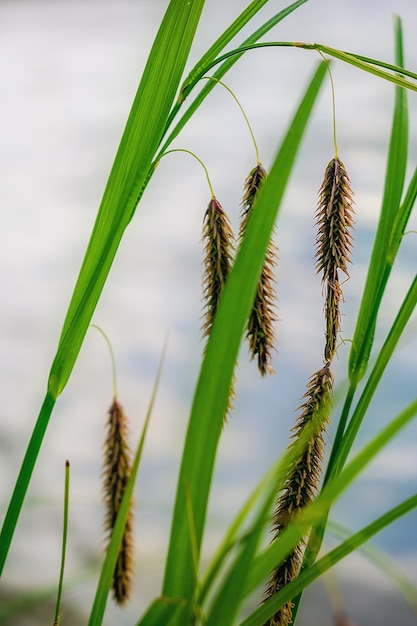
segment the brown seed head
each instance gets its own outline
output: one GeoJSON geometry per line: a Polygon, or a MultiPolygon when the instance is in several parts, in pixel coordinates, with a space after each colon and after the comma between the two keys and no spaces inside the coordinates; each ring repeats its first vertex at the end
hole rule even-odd
{"type": "Polygon", "coordinates": [[[204,335],[209,335],[227,277],[231,268],[233,257],[233,235],[228,217],[216,198],[212,198],[205,213],[203,227],[203,240],[205,244],[204,274],[203,281],[203,292],[206,312],[203,327],[204,335]]]}
{"type": "MultiPolygon", "coordinates": [[[[323,368],[314,374],[309,381],[300,414],[293,429],[293,448],[301,438],[307,437],[301,454],[295,458],[288,469],[281,494],[278,500],[273,521],[274,541],[304,507],[311,502],[317,490],[321,471],[324,449],[324,435],[328,418],[333,380],[328,363],[323,368]]],[[[302,560],[304,547],[303,539],[272,573],[267,585],[264,596],[264,602],[270,598],[298,575],[302,560]]],[[[287,626],[291,623],[292,613],[292,602],[288,601],[264,626],[287,626]]]]}
{"type": "Polygon", "coordinates": [[[350,260],[350,252],[352,241],[351,231],[354,223],[353,216],[353,195],[350,185],[350,181],[345,166],[338,158],[334,158],[327,166],[323,182],[319,192],[319,201],[316,214],[318,229],[316,254],[317,270],[323,272],[322,281],[334,281],[337,276],[337,270],[340,269],[348,276],[347,264],[350,260]]]}
{"type": "MultiPolygon", "coordinates": [[[[272,353],[275,339],[274,332],[274,323],[277,319],[275,313],[275,291],[273,287],[274,277],[274,269],[276,262],[276,248],[270,240],[263,266],[260,274],[254,302],[247,325],[247,334],[251,359],[257,359],[259,370],[262,376],[273,373],[272,363],[272,353]]],[[[243,240],[256,197],[267,177],[267,173],[260,163],[250,173],[246,179],[242,205],[241,223],[239,233],[240,242],[243,240]]]]}
{"type": "MultiPolygon", "coordinates": [[[[127,440],[127,419],[120,404],[115,399],[109,411],[108,428],[104,449],[103,482],[104,501],[106,506],[105,529],[109,537],[112,533],[131,469],[131,455],[127,440]]],[[[124,604],[130,595],[133,576],[133,501],[131,504],[115,568],[112,585],[113,595],[118,604],[124,604]]]]}
{"type": "Polygon", "coordinates": [[[351,231],[353,227],[353,201],[349,178],[343,164],[338,158],[334,158],[327,166],[323,182],[319,194],[319,202],[316,214],[316,222],[318,227],[316,257],[317,272],[322,271],[322,281],[326,284],[325,304],[324,308],[326,321],[326,341],[324,355],[326,361],[331,361],[335,352],[341,324],[340,311],[340,304],[343,299],[343,293],[340,286],[338,272],[339,268],[348,276],[347,266],[352,242],[351,231]]]}
{"type": "MultiPolygon", "coordinates": [[[[204,273],[203,280],[203,294],[205,302],[205,313],[203,325],[203,333],[207,337],[210,333],[216,312],[222,295],[225,283],[233,262],[234,238],[228,217],[221,205],[216,198],[212,198],[204,215],[203,230],[203,239],[205,243],[204,273]]],[[[228,412],[232,409],[233,399],[236,395],[233,378],[230,390],[225,420],[228,412]]]]}
{"type": "Polygon", "coordinates": [[[259,164],[253,168],[247,177],[245,182],[244,193],[242,200],[242,219],[240,237],[243,237],[246,226],[246,220],[248,219],[256,197],[267,178],[267,173],[261,164],[259,164]]]}

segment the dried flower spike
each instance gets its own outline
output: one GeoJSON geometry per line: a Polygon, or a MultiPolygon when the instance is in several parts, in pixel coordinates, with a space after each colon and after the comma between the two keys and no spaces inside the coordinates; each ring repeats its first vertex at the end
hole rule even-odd
{"type": "MultiPolygon", "coordinates": [[[[324,435],[328,419],[333,380],[328,363],[312,376],[308,384],[300,414],[293,429],[293,447],[301,439],[307,437],[304,447],[300,455],[293,461],[288,470],[284,483],[282,493],[278,500],[273,521],[274,541],[304,507],[311,502],[317,490],[322,466],[324,447],[324,435]]],[[[264,603],[297,576],[301,565],[305,543],[303,539],[272,573],[267,585],[264,596],[264,603]]],[[[289,601],[271,618],[266,622],[265,626],[286,626],[291,623],[293,602],[289,601]]]]}
{"type": "MultiPolygon", "coordinates": [[[[205,244],[204,272],[203,281],[203,294],[205,302],[205,316],[203,326],[203,333],[207,337],[210,333],[216,312],[222,295],[225,283],[233,262],[234,238],[228,217],[218,200],[213,196],[204,215],[203,230],[203,240],[205,244]]],[[[232,401],[235,396],[234,379],[231,385],[225,420],[228,411],[232,409],[232,401]]]]}
{"type": "Polygon", "coordinates": [[[340,328],[340,303],[343,299],[343,293],[339,283],[338,269],[342,270],[348,277],[347,264],[350,260],[350,251],[352,243],[351,231],[353,227],[353,195],[346,169],[342,162],[336,156],[327,166],[323,182],[319,192],[319,201],[316,216],[316,223],[318,227],[316,254],[316,267],[318,272],[322,272],[322,280],[326,285],[325,315],[326,319],[326,335],[325,360],[330,361],[333,357],[336,348],[337,338],[340,328]]]}
{"type": "MultiPolygon", "coordinates": [[[[110,537],[112,533],[131,469],[131,455],[127,440],[127,419],[120,404],[114,399],[113,403],[109,410],[108,429],[104,450],[103,489],[106,508],[105,529],[110,537]]],[[[133,573],[133,501],[131,504],[114,572],[112,584],[113,596],[118,604],[124,604],[129,597],[132,585],[133,573]]]]}
{"type": "Polygon", "coordinates": [[[233,257],[233,235],[228,217],[217,199],[213,197],[209,204],[204,217],[203,230],[203,238],[205,245],[203,288],[206,312],[203,326],[204,336],[209,335],[227,277],[231,268],[233,257]]]}
{"type": "MultiPolygon", "coordinates": [[[[274,277],[274,269],[276,261],[276,249],[272,241],[270,241],[263,266],[260,275],[254,302],[247,325],[247,336],[252,359],[257,358],[258,368],[262,376],[268,373],[274,373],[271,365],[274,342],[274,332],[273,325],[276,320],[275,309],[275,292],[273,287],[274,277]]],[[[266,180],[267,174],[262,165],[258,164],[249,174],[245,183],[244,195],[242,201],[242,211],[239,235],[240,242],[244,237],[247,226],[257,194],[266,180]]]]}
{"type": "Polygon", "coordinates": [[[327,166],[323,182],[319,192],[319,202],[317,212],[317,223],[319,227],[316,256],[317,262],[317,271],[323,271],[323,281],[334,280],[337,269],[341,269],[348,276],[347,263],[351,261],[349,257],[352,239],[351,230],[353,226],[353,195],[350,185],[350,181],[345,166],[338,158],[333,158],[327,166]]]}

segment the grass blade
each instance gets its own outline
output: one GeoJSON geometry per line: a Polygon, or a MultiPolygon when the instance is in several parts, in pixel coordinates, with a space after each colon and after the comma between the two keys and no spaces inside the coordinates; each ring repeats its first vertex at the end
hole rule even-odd
{"type": "Polygon", "coordinates": [[[162,135],[170,109],[176,93],[205,0],[186,2],[179,0],[171,0],[156,37],[133,104],[108,181],[90,240],[64,323],[57,351],[49,375],[47,393],[26,452],[0,535],[0,575],[4,565],[23,502],[55,401],[64,388],[70,376],[123,234],[135,210],[139,189],[143,186],[149,167],[162,135]]]}
{"type": "Polygon", "coordinates": [[[18,519],[38,455],[45,432],[56,401],[50,394],[47,394],[44,400],[25,455],[22,464],[5,517],[0,535],[0,576],[1,576],[8,553],[18,519]]]}
{"type": "Polygon", "coordinates": [[[207,626],[215,626],[220,623],[223,626],[231,626],[233,623],[241,604],[243,593],[244,584],[253,561],[267,519],[273,503],[276,497],[276,484],[271,484],[264,495],[262,505],[249,531],[242,542],[242,546],[239,553],[232,564],[228,574],[215,599],[209,615],[207,619],[207,626]]]}
{"type": "MultiPolygon", "coordinates": [[[[174,106],[167,124],[167,129],[177,114],[185,99],[201,78],[206,72],[208,66],[212,67],[213,57],[207,53],[198,63],[183,83],[181,89],[181,99],[174,106]]],[[[243,42],[242,47],[246,47],[245,51],[276,25],[309,0],[297,0],[276,14],[261,26],[243,42]]],[[[159,152],[159,155],[163,153],[179,133],[207,96],[216,85],[216,81],[208,81],[191,104],[170,134],[164,145],[159,152]]],[[[244,53],[244,50],[239,54],[235,54],[227,57],[213,75],[215,79],[220,80],[226,73],[241,57],[244,53]]]]}
{"type": "MultiPolygon", "coordinates": [[[[359,382],[365,373],[374,337],[377,316],[388,277],[384,271],[390,245],[390,240],[400,205],[407,164],[408,132],[408,114],[406,94],[405,89],[397,86],[395,91],[395,104],[382,207],[367,277],[356,325],[350,353],[348,371],[350,380],[354,383],[359,382]]],[[[401,22],[397,17],[396,24],[396,61],[398,65],[403,65],[401,22]]]]}
{"type": "Polygon", "coordinates": [[[180,0],[171,0],[158,32],[146,65],[106,187],[93,231],[68,310],[55,358],[51,369],[48,386],[50,393],[56,397],[61,393],[68,380],[124,231],[135,210],[139,191],[145,182],[152,159],[163,134],[167,118],[178,87],[205,0],[184,1],[180,0]]]}
{"type": "Polygon", "coordinates": [[[327,63],[321,63],[318,67],[292,122],[266,182],[260,193],[245,236],[230,274],[214,322],[201,370],[193,402],[178,484],[163,590],[164,595],[172,597],[184,597],[190,602],[195,592],[194,580],[189,567],[192,557],[190,534],[186,518],[186,491],[190,498],[194,515],[197,545],[200,549],[213,466],[237,354],[254,296],[258,278],[283,194],[293,166],[298,149],[327,69],[327,63]]]}
{"type": "Polygon", "coordinates": [[[276,467],[270,468],[261,481],[256,486],[243,505],[232,522],[217,551],[208,567],[201,585],[198,601],[201,606],[205,598],[209,592],[213,583],[215,582],[225,559],[232,549],[238,545],[240,538],[238,534],[246,520],[261,498],[270,485],[274,484],[274,496],[277,488],[276,485],[278,471],[276,467]]]}
{"type": "Polygon", "coordinates": [[[175,599],[160,597],[159,596],[151,605],[144,616],[137,622],[136,626],[170,626],[181,608],[184,604],[184,600],[180,598],[175,599]]]}
{"type": "Polygon", "coordinates": [[[343,438],[335,459],[335,467],[333,471],[334,476],[337,472],[344,464],[355,440],[357,434],[368,407],[381,379],[382,375],[392,356],[405,327],[416,307],[417,303],[417,275],[416,275],[403,302],[401,307],[384,344],[378,354],[377,359],[350,421],[343,438]]]}
{"type": "Polygon", "coordinates": [[[230,25],[205,53],[190,72],[184,82],[185,85],[193,81],[195,76],[199,74],[202,68],[212,61],[252,18],[269,0],[253,0],[230,25]]]}
{"type": "MultiPolygon", "coordinates": [[[[370,58],[368,62],[363,61],[360,56],[329,47],[321,44],[289,41],[268,41],[268,42],[244,44],[237,48],[227,52],[218,57],[202,69],[199,74],[194,79],[193,85],[206,73],[212,68],[219,64],[235,57],[239,57],[247,51],[263,48],[284,47],[294,47],[309,50],[315,50],[323,53],[343,61],[361,70],[393,83],[397,86],[408,89],[413,91],[417,91],[417,84],[402,77],[405,75],[410,77],[417,81],[417,74],[398,65],[384,64],[370,58]],[[379,66],[389,68],[391,71],[378,70],[379,66]]],[[[182,88],[183,96],[189,92],[191,85],[187,85],[182,88]]]]}
{"type": "Polygon", "coordinates": [[[417,81],[417,74],[405,69],[402,72],[402,61],[397,61],[397,66],[388,64],[384,64],[372,59],[367,59],[359,55],[353,54],[339,50],[320,44],[296,44],[305,49],[315,49],[347,63],[385,80],[392,82],[396,85],[413,91],[417,91],[417,84],[409,81],[403,78],[402,74],[410,77],[417,81]],[[392,71],[388,72],[378,69],[378,67],[384,67],[392,71]],[[398,70],[398,73],[392,73],[398,70]]]}
{"type": "MultiPolygon", "coordinates": [[[[281,562],[286,555],[305,533],[311,524],[319,521],[332,505],[371,461],[401,430],[407,426],[417,413],[417,398],[394,419],[359,452],[340,474],[326,485],[319,496],[308,506],[302,511],[293,524],[289,525],[281,534],[279,541],[273,543],[258,556],[253,563],[250,573],[245,586],[244,594],[247,595],[253,591],[260,585],[277,563],[281,562]]],[[[307,574],[313,565],[303,571],[307,574]]]]}
{"type": "Polygon", "coordinates": [[[140,439],[132,465],[131,471],[117,516],[103,564],[96,593],[89,620],[89,626],[101,626],[106,604],[123,535],[129,511],[130,502],[132,498],[137,474],[147,431],[154,404],[162,370],[166,346],[164,346],[157,372],[155,382],[140,439]]]}
{"type": "MultiPolygon", "coordinates": [[[[388,555],[374,545],[370,544],[364,544],[359,550],[367,559],[373,563],[388,577],[394,582],[398,590],[417,617],[417,587],[414,583],[397,565],[388,555]]],[[[344,540],[349,539],[352,534],[349,530],[337,523],[329,521],[328,525],[328,529],[330,533],[344,540]]]]}
{"type": "MultiPolygon", "coordinates": [[[[348,456],[377,387],[401,336],[417,304],[417,276],[416,276],[406,296],[398,314],[382,347],[379,352],[375,363],[355,408],[344,436],[334,443],[324,481],[324,486],[341,471],[348,456]]],[[[323,513],[323,518],[318,522],[310,536],[303,569],[310,567],[316,558],[319,551],[325,530],[329,510],[323,513]]],[[[348,398],[352,398],[353,388],[351,384],[348,390],[348,398]]],[[[297,611],[299,599],[295,599],[295,607],[297,611]]]]}
{"type": "Polygon", "coordinates": [[[362,529],[319,560],[312,567],[300,574],[301,575],[281,590],[266,603],[261,606],[248,617],[240,623],[240,626],[258,626],[266,621],[270,617],[286,602],[303,591],[306,587],[341,560],[356,550],[376,534],[386,527],[417,507],[417,495],[414,495],[389,511],[367,526],[362,529]]]}

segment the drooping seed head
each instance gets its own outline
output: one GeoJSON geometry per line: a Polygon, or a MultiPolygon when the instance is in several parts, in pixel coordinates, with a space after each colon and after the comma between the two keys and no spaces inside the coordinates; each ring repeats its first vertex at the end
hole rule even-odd
{"type": "Polygon", "coordinates": [[[204,216],[203,229],[203,239],[205,246],[203,287],[203,293],[205,304],[205,317],[203,325],[204,335],[209,335],[227,277],[230,271],[233,259],[233,235],[228,217],[217,199],[212,197],[204,216]]]}
{"type": "MultiPolygon", "coordinates": [[[[275,245],[270,241],[260,275],[253,305],[247,325],[247,336],[251,358],[257,360],[259,370],[262,376],[273,373],[273,369],[271,364],[275,338],[274,330],[276,299],[274,287],[274,270],[277,255],[275,245]]],[[[256,198],[268,175],[262,165],[258,164],[249,174],[245,182],[239,236],[241,242],[243,240],[256,198]]]]}
{"type": "MultiPolygon", "coordinates": [[[[304,402],[300,408],[301,412],[293,429],[291,446],[294,447],[299,440],[303,441],[301,454],[296,454],[288,469],[283,485],[283,489],[278,499],[273,521],[274,539],[291,523],[304,507],[311,502],[317,491],[322,465],[324,450],[324,436],[330,408],[333,379],[328,363],[311,377],[306,392],[303,397],[304,402]]],[[[297,576],[301,565],[305,543],[304,538],[281,563],[273,571],[267,585],[264,596],[264,603],[297,576]]],[[[292,613],[292,601],[289,601],[266,622],[264,626],[287,626],[291,623],[292,613]]]]}
{"type": "Polygon", "coordinates": [[[241,224],[240,237],[243,237],[246,226],[246,220],[248,219],[256,198],[262,186],[265,182],[267,178],[267,172],[259,162],[250,172],[246,179],[244,189],[244,194],[242,200],[242,220],[241,224]]]}
{"type": "Polygon", "coordinates": [[[348,175],[345,166],[337,157],[330,161],[326,169],[323,182],[319,192],[319,201],[316,214],[318,229],[316,255],[316,266],[318,272],[323,271],[322,281],[336,280],[337,270],[340,269],[348,276],[347,262],[350,262],[350,252],[352,241],[352,231],[354,223],[353,196],[348,175]]]}
{"type": "Polygon", "coordinates": [[[338,158],[334,158],[327,166],[323,182],[319,194],[319,201],[316,216],[316,223],[318,227],[316,255],[316,263],[317,271],[322,273],[322,281],[325,285],[325,299],[326,341],[324,353],[325,361],[331,361],[335,352],[341,323],[340,310],[340,304],[343,299],[343,294],[339,281],[338,270],[342,271],[348,276],[347,264],[350,260],[350,251],[352,243],[353,215],[353,197],[348,176],[344,165],[338,158]]]}
{"type": "MultiPolygon", "coordinates": [[[[115,398],[109,410],[109,416],[107,426],[107,435],[104,447],[103,480],[103,490],[106,509],[105,526],[106,532],[110,538],[131,471],[131,455],[127,438],[127,419],[120,404],[115,398]]],[[[133,502],[131,502],[128,516],[113,576],[112,589],[114,598],[118,604],[124,604],[129,597],[132,585],[133,573],[133,502]]]]}
{"type": "MultiPolygon", "coordinates": [[[[207,338],[210,334],[215,315],[224,289],[225,283],[232,265],[234,249],[234,238],[228,217],[217,198],[212,198],[204,215],[203,228],[203,240],[205,244],[203,287],[203,296],[205,303],[205,312],[203,326],[203,333],[207,338]]],[[[226,413],[224,419],[226,420],[227,414],[233,407],[233,399],[236,395],[234,382],[233,378],[231,385],[226,413]]]]}

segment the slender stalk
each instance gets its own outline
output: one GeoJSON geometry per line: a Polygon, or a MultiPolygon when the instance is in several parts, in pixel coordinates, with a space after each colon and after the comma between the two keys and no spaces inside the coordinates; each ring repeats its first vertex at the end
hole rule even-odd
{"type": "Polygon", "coordinates": [[[260,159],[258,146],[251,125],[242,105],[237,97],[231,89],[222,81],[214,76],[204,76],[203,79],[211,80],[214,81],[228,91],[228,93],[232,96],[239,108],[243,116],[251,136],[254,145],[256,156],[257,163],[260,164],[260,159]]]}
{"type": "Polygon", "coordinates": [[[109,338],[106,334],[101,327],[95,324],[90,324],[90,327],[94,328],[99,331],[105,340],[108,347],[111,359],[112,372],[113,392],[113,397],[116,398],[117,396],[117,375],[115,359],[113,348],[109,338]]]}
{"type": "Polygon", "coordinates": [[[60,609],[62,593],[65,564],[67,540],[68,522],[69,495],[70,473],[70,464],[67,459],[65,466],[65,476],[64,499],[63,529],[61,563],[57,597],[55,615],[54,626],[59,626],[60,622],[60,609]]]}
{"type": "Polygon", "coordinates": [[[43,403],[23,460],[22,464],[6,514],[0,535],[0,576],[1,576],[10,547],[11,542],[33,471],[56,399],[49,393],[47,393],[43,403]]]}
{"type": "Polygon", "coordinates": [[[158,163],[159,163],[160,159],[169,154],[178,152],[182,152],[191,155],[201,166],[204,170],[212,198],[215,198],[215,195],[212,183],[209,175],[208,170],[203,161],[193,152],[187,149],[179,148],[168,150],[159,156],[157,161],[155,163],[154,167],[157,167],[158,163]]]}

